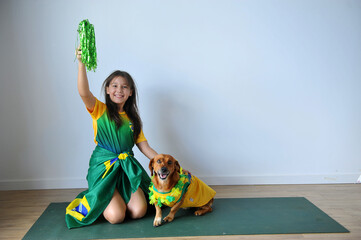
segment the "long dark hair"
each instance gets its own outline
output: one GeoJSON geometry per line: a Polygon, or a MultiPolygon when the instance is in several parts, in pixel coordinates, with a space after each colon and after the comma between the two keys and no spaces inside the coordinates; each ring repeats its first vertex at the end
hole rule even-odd
{"type": "Polygon", "coordinates": [[[107,87],[109,87],[111,81],[116,77],[123,77],[126,81],[132,92],[132,94],[127,100],[123,108],[133,125],[133,133],[135,142],[142,129],[142,122],[139,115],[137,104],[137,91],[135,83],[131,75],[124,71],[116,70],[107,77],[103,83],[103,89],[106,101],[106,105],[108,110],[108,114],[111,120],[115,122],[118,128],[123,124],[122,118],[120,116],[118,110],[118,105],[111,100],[109,94],[107,94],[107,87]]]}

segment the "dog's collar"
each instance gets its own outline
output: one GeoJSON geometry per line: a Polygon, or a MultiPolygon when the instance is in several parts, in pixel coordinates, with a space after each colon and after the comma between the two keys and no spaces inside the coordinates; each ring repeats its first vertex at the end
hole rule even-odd
{"type": "Polygon", "coordinates": [[[152,181],[151,182],[149,188],[150,192],[149,193],[150,204],[154,204],[156,203],[160,208],[164,204],[168,206],[170,205],[177,200],[177,202],[181,199],[183,195],[186,191],[190,183],[190,179],[191,177],[192,176],[183,174],[182,167],[180,170],[180,178],[176,185],[173,187],[171,191],[167,192],[161,192],[156,189],[152,181]]]}
{"type": "Polygon", "coordinates": [[[157,189],[156,188],[154,185],[153,183],[153,189],[151,189],[158,193],[163,194],[167,194],[172,192],[170,191],[166,192],[162,192],[157,189]]]}

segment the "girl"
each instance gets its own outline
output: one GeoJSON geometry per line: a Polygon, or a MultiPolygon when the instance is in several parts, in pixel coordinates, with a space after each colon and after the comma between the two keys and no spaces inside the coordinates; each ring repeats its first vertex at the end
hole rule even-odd
{"type": "Polygon", "coordinates": [[[78,61],[78,91],[86,107],[92,118],[96,145],[90,160],[87,178],[89,189],[81,193],[69,205],[66,210],[66,221],[68,228],[80,227],[91,224],[102,214],[112,224],[121,223],[127,214],[134,219],[143,217],[147,210],[147,201],[144,192],[148,192],[150,178],[138,161],[134,158],[132,150],[134,143],[144,155],[151,159],[158,153],[150,147],[142,131],[142,123],[138,113],[136,98],[137,93],[135,84],[132,78],[128,73],[120,71],[113,72],[103,83],[105,98],[105,104],[99,101],[90,91],[85,66],[81,61],[81,51],[78,47],[76,54],[78,61]]]}

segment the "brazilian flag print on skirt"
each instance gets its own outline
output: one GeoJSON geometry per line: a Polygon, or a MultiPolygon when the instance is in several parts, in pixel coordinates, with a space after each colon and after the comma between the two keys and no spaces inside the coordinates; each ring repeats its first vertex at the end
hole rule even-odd
{"type": "Polygon", "coordinates": [[[118,128],[114,122],[110,120],[107,112],[107,108],[105,104],[96,99],[96,103],[93,111],[88,113],[92,115],[96,147],[92,154],[89,164],[87,179],[88,183],[88,189],[80,194],[67,206],[65,219],[68,229],[85,226],[93,223],[103,212],[109,203],[116,187],[126,204],[128,203],[132,194],[140,187],[147,196],[150,180],[149,176],[139,162],[134,158],[132,149],[135,144],[146,140],[142,131],[134,142],[132,124],[124,111],[120,113],[123,121],[122,127],[118,128]]]}

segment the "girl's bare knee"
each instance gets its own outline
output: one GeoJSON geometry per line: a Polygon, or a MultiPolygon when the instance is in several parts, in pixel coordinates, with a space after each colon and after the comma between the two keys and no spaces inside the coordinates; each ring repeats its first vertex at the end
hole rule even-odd
{"type": "Polygon", "coordinates": [[[111,209],[107,209],[103,214],[105,218],[109,223],[114,224],[118,224],[123,222],[125,218],[125,212],[113,210],[111,209]]]}
{"type": "Polygon", "coordinates": [[[139,187],[138,190],[134,193],[133,193],[127,206],[129,212],[129,216],[134,219],[143,218],[147,211],[147,204],[144,193],[139,187]]]}
{"type": "Polygon", "coordinates": [[[132,219],[138,219],[144,217],[147,211],[147,205],[145,204],[146,205],[136,207],[133,209],[129,209],[129,214],[132,219]]]}
{"type": "Polygon", "coordinates": [[[115,190],[113,196],[110,202],[105,210],[104,209],[103,215],[107,221],[111,223],[112,224],[117,224],[123,222],[125,218],[126,214],[126,206],[123,199],[122,198],[116,189],[115,190]]]}

